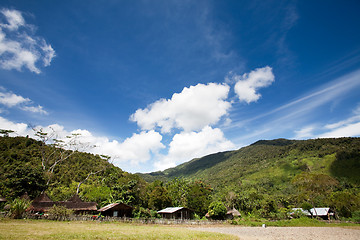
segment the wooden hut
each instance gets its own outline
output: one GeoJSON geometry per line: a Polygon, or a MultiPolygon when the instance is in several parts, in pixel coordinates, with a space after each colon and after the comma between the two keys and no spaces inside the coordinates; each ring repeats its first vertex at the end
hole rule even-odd
{"type": "Polygon", "coordinates": [[[40,196],[33,200],[33,201],[29,209],[30,211],[35,212],[39,212],[43,213],[49,211],[54,205],[58,206],[62,206],[74,211],[74,213],[78,214],[83,213],[90,213],[97,210],[97,203],[93,202],[83,202],[78,195],[74,195],[72,198],[67,201],[58,201],[56,202],[51,200],[46,193],[42,193],[40,196]]]}
{"type": "Polygon", "coordinates": [[[169,207],[159,211],[157,212],[163,217],[161,218],[172,219],[192,219],[194,215],[194,211],[190,209],[183,207],[169,207]]]}
{"type": "Polygon", "coordinates": [[[97,203],[93,202],[86,202],[82,201],[78,195],[76,193],[74,196],[67,201],[63,201],[57,202],[54,204],[58,206],[63,206],[74,211],[75,214],[83,214],[92,212],[97,211],[97,203]]]}
{"type": "Polygon", "coordinates": [[[45,192],[41,194],[36,198],[34,199],[30,206],[29,210],[33,212],[39,212],[43,213],[48,211],[55,205],[56,205],[54,201],[51,200],[45,192]]]}
{"type": "Polygon", "coordinates": [[[133,207],[123,203],[112,203],[98,210],[103,216],[118,217],[132,217],[132,215],[133,207]]]}

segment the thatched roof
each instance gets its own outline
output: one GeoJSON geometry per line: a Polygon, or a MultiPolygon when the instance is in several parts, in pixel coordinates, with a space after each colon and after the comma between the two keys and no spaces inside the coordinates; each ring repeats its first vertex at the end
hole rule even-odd
{"type": "Polygon", "coordinates": [[[44,191],[43,193],[41,193],[38,197],[33,200],[33,202],[37,203],[44,202],[53,202],[44,191]]]}
{"type": "Polygon", "coordinates": [[[59,201],[55,202],[50,199],[46,194],[47,193],[42,193],[41,195],[34,200],[30,208],[30,210],[37,212],[45,212],[50,210],[54,205],[58,206],[62,206],[75,211],[96,211],[97,209],[97,203],[93,202],[84,202],[80,199],[78,195],[75,195],[67,201],[59,201]]]}

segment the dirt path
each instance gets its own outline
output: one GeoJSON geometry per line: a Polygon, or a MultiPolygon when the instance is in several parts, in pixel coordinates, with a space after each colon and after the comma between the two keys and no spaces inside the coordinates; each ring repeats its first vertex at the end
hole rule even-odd
{"type": "Polygon", "coordinates": [[[204,231],[216,232],[234,235],[238,236],[242,240],[315,240],[360,240],[360,230],[356,229],[351,229],[336,227],[268,227],[264,228],[260,227],[243,227],[236,226],[232,227],[195,227],[190,229],[204,231]]]}

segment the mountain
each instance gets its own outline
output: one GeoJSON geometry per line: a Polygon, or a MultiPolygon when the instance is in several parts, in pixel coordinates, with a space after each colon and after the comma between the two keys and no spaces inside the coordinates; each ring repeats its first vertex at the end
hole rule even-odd
{"type": "Polygon", "coordinates": [[[176,167],[162,171],[145,174],[140,174],[146,181],[151,182],[157,180],[168,181],[175,178],[200,179],[208,183],[216,189],[225,187],[235,189],[239,186],[246,184],[265,185],[281,187],[291,182],[294,177],[302,172],[306,172],[320,174],[324,174],[356,185],[360,184],[360,138],[335,138],[331,139],[289,140],[285,139],[261,140],[235,151],[220,152],[191,160],[176,167]]]}

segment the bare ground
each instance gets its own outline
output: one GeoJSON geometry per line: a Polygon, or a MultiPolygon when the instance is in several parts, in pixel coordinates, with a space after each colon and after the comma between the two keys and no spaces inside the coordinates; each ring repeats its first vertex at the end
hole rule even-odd
{"type": "Polygon", "coordinates": [[[194,227],[190,229],[203,231],[216,232],[238,236],[242,240],[315,240],[360,240],[360,230],[356,229],[336,227],[268,227],[264,228],[260,227],[247,227],[236,226],[232,227],[194,227]]]}

